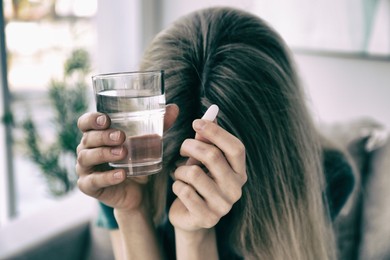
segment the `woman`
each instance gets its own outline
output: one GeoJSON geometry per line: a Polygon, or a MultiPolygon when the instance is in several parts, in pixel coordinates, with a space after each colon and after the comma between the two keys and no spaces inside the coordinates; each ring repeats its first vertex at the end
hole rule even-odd
{"type": "MultiPolygon", "coordinates": [[[[114,224],[119,224],[119,230],[111,231],[116,257],[127,256],[136,259],[158,259],[162,258],[197,259],[335,259],[334,241],[325,193],[325,180],[321,162],[320,138],[314,127],[306,106],[304,96],[284,42],[264,21],[246,12],[228,8],[211,8],[198,11],[180,19],[154,39],[144,55],[141,66],[142,70],[165,70],[166,99],[168,104],[165,119],[164,150],[164,167],[162,172],[147,178],[126,178],[123,170],[108,169],[106,162],[123,159],[127,151],[121,146],[125,137],[123,132],[109,128],[110,122],[107,116],[97,113],[86,114],[79,119],[79,129],[85,133],[78,148],[78,160],[79,188],[85,193],[98,199],[105,205],[114,208],[114,224]],[[199,119],[211,104],[217,104],[220,110],[216,122],[199,119]],[[193,161],[203,162],[194,165],[193,161]]],[[[110,208],[102,207],[109,216],[110,208]]]]}

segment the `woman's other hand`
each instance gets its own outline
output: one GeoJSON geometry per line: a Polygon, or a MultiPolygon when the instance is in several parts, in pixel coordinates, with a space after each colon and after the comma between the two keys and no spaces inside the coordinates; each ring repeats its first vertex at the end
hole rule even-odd
{"type": "Polygon", "coordinates": [[[245,155],[245,148],[241,141],[216,124],[210,121],[199,119],[194,121],[193,128],[203,141],[195,139],[188,139],[183,142],[180,152],[183,157],[190,157],[202,163],[205,167],[197,165],[183,165],[178,167],[174,173],[175,179],[173,186],[173,191],[177,196],[170,209],[169,218],[173,226],[183,231],[194,231],[212,228],[219,222],[220,218],[227,214],[231,209],[234,203],[238,201],[241,197],[243,184],[247,181],[245,155]]]}

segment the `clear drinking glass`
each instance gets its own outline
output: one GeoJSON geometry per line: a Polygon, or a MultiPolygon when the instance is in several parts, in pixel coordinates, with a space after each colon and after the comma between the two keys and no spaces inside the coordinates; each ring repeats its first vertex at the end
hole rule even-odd
{"type": "Polygon", "coordinates": [[[96,103],[97,111],[107,114],[111,120],[111,127],[122,130],[126,135],[126,140],[124,144],[128,151],[127,157],[123,160],[109,163],[111,167],[121,168],[125,168],[128,176],[150,175],[159,172],[162,167],[163,144],[162,140],[165,109],[164,80],[164,71],[141,71],[139,72],[133,72],[106,74],[97,75],[92,77],[96,103]]]}

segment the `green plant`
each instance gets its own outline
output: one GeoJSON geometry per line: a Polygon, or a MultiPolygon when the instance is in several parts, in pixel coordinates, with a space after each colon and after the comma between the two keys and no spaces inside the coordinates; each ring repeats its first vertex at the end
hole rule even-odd
{"type": "Polygon", "coordinates": [[[26,142],[29,155],[33,161],[39,166],[48,185],[48,187],[52,195],[59,196],[71,191],[75,186],[77,178],[74,168],[74,163],[76,159],[76,151],[78,143],[81,138],[81,134],[77,127],[77,121],[79,116],[86,111],[88,106],[87,85],[85,82],[85,77],[90,68],[90,61],[88,53],[85,50],[79,49],[73,51],[71,55],[64,65],[64,77],[63,81],[51,80],[49,91],[49,97],[53,106],[55,113],[54,123],[56,132],[56,138],[54,142],[50,144],[45,143],[40,137],[34,122],[30,115],[23,123],[23,128],[26,135],[26,142]]]}

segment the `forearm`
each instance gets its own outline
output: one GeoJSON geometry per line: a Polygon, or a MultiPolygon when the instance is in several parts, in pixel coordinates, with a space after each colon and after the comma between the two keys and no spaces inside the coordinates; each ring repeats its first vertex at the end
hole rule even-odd
{"type": "Polygon", "coordinates": [[[111,238],[113,243],[121,243],[121,245],[115,245],[114,247],[115,257],[122,257],[119,259],[124,259],[128,260],[133,259],[164,259],[161,248],[160,241],[158,240],[156,232],[152,219],[142,212],[120,212],[115,209],[114,213],[119,226],[120,239],[116,239],[114,234],[111,238]]]}
{"type": "Polygon", "coordinates": [[[110,235],[110,238],[112,246],[115,259],[120,260],[125,259],[124,254],[124,247],[123,242],[119,229],[114,229],[109,231],[110,235]]]}
{"type": "Polygon", "coordinates": [[[207,259],[211,260],[218,259],[218,254],[216,236],[214,228],[197,231],[191,232],[185,231],[175,228],[176,258],[179,260],[185,259],[186,260],[207,259]]]}

